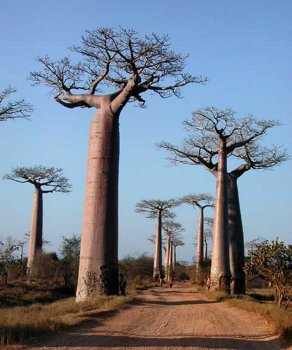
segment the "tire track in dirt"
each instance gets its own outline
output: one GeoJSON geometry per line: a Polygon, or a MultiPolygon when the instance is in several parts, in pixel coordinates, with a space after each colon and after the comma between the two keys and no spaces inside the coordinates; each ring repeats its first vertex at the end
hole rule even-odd
{"type": "Polygon", "coordinates": [[[139,292],[135,300],[123,309],[109,315],[98,316],[89,324],[52,335],[33,341],[27,349],[32,350],[86,350],[109,349],[119,350],[124,349],[138,350],[145,349],[149,350],[158,349],[181,349],[203,350],[218,349],[223,350],[227,349],[254,350],[280,350],[280,345],[278,337],[264,318],[257,314],[239,310],[227,304],[208,300],[203,296],[196,292],[195,288],[188,284],[179,284],[171,288],[159,287],[139,292]]]}

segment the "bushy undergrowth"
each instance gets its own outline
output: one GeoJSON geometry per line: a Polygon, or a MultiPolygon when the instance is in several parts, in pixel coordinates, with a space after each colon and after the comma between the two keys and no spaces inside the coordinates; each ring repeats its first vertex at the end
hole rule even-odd
{"type": "Polygon", "coordinates": [[[127,256],[119,262],[119,270],[126,273],[127,278],[128,282],[128,285],[136,287],[146,286],[152,283],[153,271],[153,257],[149,257],[147,254],[143,254],[137,257],[127,256]]]}
{"type": "Polygon", "coordinates": [[[26,307],[2,308],[0,315],[0,344],[2,345],[18,343],[22,343],[24,339],[34,335],[54,331],[63,327],[75,325],[87,319],[91,316],[100,312],[105,311],[116,310],[133,298],[134,292],[125,297],[116,296],[108,297],[100,297],[89,302],[84,302],[76,303],[74,298],[69,298],[65,300],[55,302],[48,305],[36,304],[26,307]]]}

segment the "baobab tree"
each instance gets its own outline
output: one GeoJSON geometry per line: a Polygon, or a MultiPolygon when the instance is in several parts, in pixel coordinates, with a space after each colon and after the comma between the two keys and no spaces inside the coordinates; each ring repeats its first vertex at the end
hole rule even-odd
{"type": "Polygon", "coordinates": [[[31,78],[34,83],[47,85],[55,91],[55,101],[66,108],[93,108],[97,110],[92,120],[90,129],[85,198],[81,244],[79,275],[77,291],[77,301],[83,300],[94,297],[99,294],[118,294],[118,179],[119,157],[119,117],[123,109],[128,102],[137,102],[141,107],[146,103],[142,96],[145,92],[149,91],[163,98],[174,96],[179,97],[181,88],[191,83],[199,83],[206,82],[205,78],[197,77],[184,72],[186,57],[171,50],[168,37],[152,34],[140,39],[135,31],[123,29],[117,32],[110,28],[102,28],[97,30],[87,31],[81,39],[81,45],[71,47],[72,52],[81,56],[82,62],[75,63],[68,56],[55,62],[46,56],[38,59],[44,70],[31,73],[31,78]],[[113,87],[114,91],[102,94],[102,88],[108,89],[113,87]]]}
{"type": "Polygon", "coordinates": [[[162,266],[162,218],[167,219],[174,218],[175,214],[168,210],[178,204],[173,199],[167,200],[163,200],[155,199],[153,200],[143,200],[139,202],[136,206],[136,212],[145,214],[147,218],[156,219],[157,221],[156,225],[155,244],[154,253],[153,274],[153,278],[155,281],[160,280],[164,278],[164,274],[162,266]]]}
{"type": "Polygon", "coordinates": [[[11,100],[11,94],[12,96],[15,92],[16,94],[16,89],[11,87],[8,87],[0,92],[0,122],[5,121],[12,119],[22,119],[20,118],[28,119],[33,111],[33,108],[31,104],[27,103],[24,99],[16,100],[11,100]]]}
{"type": "Polygon", "coordinates": [[[199,209],[199,217],[197,233],[197,247],[196,262],[197,276],[198,280],[201,280],[202,276],[203,250],[204,246],[204,210],[209,207],[214,207],[214,197],[209,194],[191,194],[185,196],[180,199],[180,202],[186,204],[191,205],[199,209]]]}
{"type": "Polygon", "coordinates": [[[166,243],[165,264],[165,271],[166,279],[168,282],[171,278],[171,274],[173,273],[175,267],[175,263],[174,262],[176,258],[175,259],[174,252],[174,243],[175,239],[177,239],[177,243],[180,238],[180,233],[184,232],[184,229],[181,224],[177,223],[173,221],[165,221],[162,225],[164,231],[166,235],[166,243]]]}
{"type": "MultiPolygon", "coordinates": [[[[236,228],[236,232],[229,234],[229,230],[243,224],[238,221],[241,217],[239,203],[235,204],[236,193],[233,197],[229,173],[227,169],[227,158],[233,155],[239,157],[248,145],[255,145],[262,136],[271,128],[279,124],[274,120],[256,120],[252,115],[238,120],[231,109],[219,110],[214,107],[208,107],[204,109],[195,111],[192,119],[184,121],[184,126],[190,134],[181,147],[177,147],[169,143],[163,142],[158,146],[171,152],[171,161],[175,164],[179,163],[203,166],[216,177],[216,190],[214,224],[212,250],[211,277],[212,288],[230,292],[230,260],[232,265],[233,293],[244,293],[245,280],[243,270],[244,258],[243,231],[236,228]],[[229,250],[231,256],[236,249],[237,259],[229,258],[229,250]],[[231,209],[236,212],[236,216],[231,214],[231,209]],[[231,222],[236,219],[236,226],[231,222]]],[[[286,152],[276,148],[277,164],[287,157],[286,152]]],[[[250,163],[250,168],[258,169],[260,165],[250,163]]],[[[269,168],[270,161],[266,164],[269,168]]],[[[263,157],[263,163],[267,159],[263,157]]]]}
{"type": "Polygon", "coordinates": [[[204,221],[206,228],[204,228],[204,248],[203,257],[203,261],[206,262],[208,258],[208,240],[212,239],[212,233],[214,225],[214,219],[210,217],[204,217],[204,221]]]}
{"type": "Polygon", "coordinates": [[[182,239],[178,238],[175,237],[173,240],[173,267],[174,271],[177,263],[177,255],[176,250],[178,246],[182,246],[184,245],[184,241],[183,243],[182,239]]]}
{"type": "Polygon", "coordinates": [[[71,185],[66,177],[63,176],[63,171],[61,168],[47,167],[38,165],[33,167],[15,167],[10,174],[4,175],[3,179],[11,180],[20,183],[28,183],[33,185],[35,189],[32,211],[32,219],[31,223],[29,247],[27,266],[28,273],[30,273],[35,256],[42,251],[43,239],[43,194],[56,192],[67,193],[70,191],[71,185]]]}
{"type": "Polygon", "coordinates": [[[256,141],[246,144],[241,148],[236,150],[233,154],[243,162],[236,168],[228,173],[229,186],[228,191],[229,199],[228,211],[229,217],[229,251],[232,280],[231,288],[232,294],[241,294],[245,292],[245,280],[243,267],[245,262],[244,255],[244,238],[243,229],[240,206],[238,187],[237,181],[243,174],[252,169],[262,170],[269,169],[289,159],[289,157],[285,149],[275,146],[269,148],[260,146],[256,141]]]}

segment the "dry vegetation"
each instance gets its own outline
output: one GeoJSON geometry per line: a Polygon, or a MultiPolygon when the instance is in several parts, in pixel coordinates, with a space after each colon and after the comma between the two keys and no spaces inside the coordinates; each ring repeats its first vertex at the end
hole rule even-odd
{"type": "Polygon", "coordinates": [[[90,316],[95,315],[101,312],[115,310],[119,308],[133,298],[134,290],[125,297],[118,296],[106,297],[100,297],[89,302],[76,303],[73,297],[51,303],[47,305],[36,303],[29,306],[2,308],[0,316],[0,345],[18,343],[22,343],[27,338],[31,336],[53,331],[65,327],[72,326],[89,319],[90,316]]]}
{"type": "MultiPolygon", "coordinates": [[[[137,257],[129,256],[120,261],[120,271],[126,272],[128,280],[127,296],[100,297],[93,301],[82,303],[75,303],[75,298],[70,296],[71,290],[67,290],[60,276],[48,276],[45,271],[59,271],[59,269],[44,268],[58,263],[42,255],[42,270],[38,269],[35,277],[29,280],[25,278],[19,278],[5,286],[0,287],[0,345],[24,343],[26,339],[32,336],[54,331],[62,328],[78,324],[87,320],[94,315],[98,315],[100,312],[116,310],[133,298],[136,289],[146,288],[152,285],[153,259],[145,254],[137,257]]],[[[235,307],[260,314],[267,318],[283,336],[287,343],[291,343],[292,337],[292,309],[279,308],[275,303],[273,290],[269,288],[252,289],[244,296],[231,297],[221,292],[206,292],[204,287],[198,286],[198,290],[204,293],[210,298],[219,301],[226,301],[235,307]]],[[[194,266],[190,266],[182,262],[177,265],[176,280],[185,280],[194,277],[194,266]]],[[[208,266],[205,268],[207,274],[208,266]]]]}
{"type": "Polygon", "coordinates": [[[99,297],[93,301],[76,303],[71,288],[67,289],[62,276],[60,262],[49,255],[43,254],[38,257],[41,261],[38,261],[39,268],[35,270],[32,278],[21,277],[13,281],[8,279],[9,284],[0,287],[0,345],[15,344],[23,343],[26,339],[32,336],[57,330],[66,327],[78,324],[87,320],[93,315],[97,315],[101,312],[115,310],[131,300],[134,296],[136,287],[146,287],[151,282],[152,266],[152,259],[144,255],[135,258],[129,257],[121,261],[120,269],[128,274],[127,297],[118,296],[104,297],[99,297]]]}
{"type": "Polygon", "coordinates": [[[271,289],[258,289],[249,291],[246,295],[236,296],[233,297],[229,295],[222,292],[205,292],[205,289],[199,288],[200,292],[203,292],[208,298],[219,301],[223,301],[227,302],[233,306],[247,311],[254,312],[260,314],[266,318],[268,322],[272,323],[277,331],[281,333],[283,340],[284,344],[292,344],[292,311],[291,307],[289,308],[278,307],[274,301],[274,295],[271,289]]]}

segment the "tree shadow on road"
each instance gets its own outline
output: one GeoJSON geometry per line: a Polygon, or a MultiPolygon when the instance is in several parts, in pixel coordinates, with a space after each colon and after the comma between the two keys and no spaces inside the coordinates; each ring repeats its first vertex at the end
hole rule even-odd
{"type": "MultiPolygon", "coordinates": [[[[186,349],[197,349],[201,348],[208,349],[227,349],[250,350],[269,350],[280,349],[278,339],[267,340],[263,339],[254,339],[224,338],[220,337],[216,338],[205,337],[161,338],[148,337],[150,338],[113,335],[110,336],[106,335],[78,334],[71,333],[49,344],[47,343],[43,345],[47,348],[46,349],[62,347],[71,348],[75,347],[86,348],[93,348],[93,347],[102,349],[117,348],[135,348],[139,349],[152,348],[169,348],[182,347],[186,349]]],[[[39,346],[32,346],[32,348],[36,348],[39,346]]]]}
{"type": "Polygon", "coordinates": [[[136,300],[132,303],[134,303],[137,305],[152,305],[150,304],[156,305],[177,306],[181,305],[181,306],[186,305],[190,305],[209,304],[218,303],[217,301],[205,300],[188,300],[176,301],[172,301],[158,300],[160,301],[154,300],[136,300]]]}

